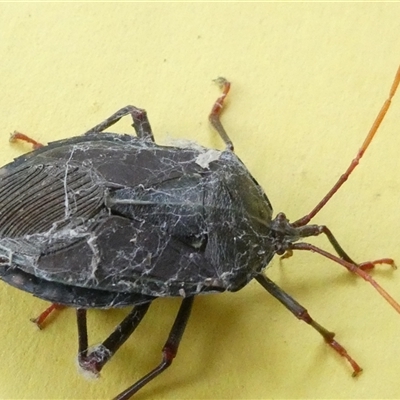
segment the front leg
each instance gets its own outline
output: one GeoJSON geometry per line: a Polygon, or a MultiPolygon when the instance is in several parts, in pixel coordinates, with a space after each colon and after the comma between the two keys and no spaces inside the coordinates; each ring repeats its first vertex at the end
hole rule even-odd
{"type": "MultiPolygon", "coordinates": [[[[394,260],[390,258],[383,258],[371,261],[364,262],[360,263],[355,262],[345,251],[339,243],[328,227],[324,225],[307,225],[302,227],[297,228],[301,238],[313,236],[318,236],[324,234],[327,238],[340,258],[346,262],[354,265],[363,270],[368,270],[373,269],[375,265],[384,264],[390,265],[394,270],[396,267],[394,260]]],[[[282,258],[287,258],[291,256],[294,246],[291,246],[283,256],[282,258]]]]}
{"type": "Polygon", "coordinates": [[[264,275],[258,274],[255,279],[274,297],[282,304],[297,318],[305,322],[317,331],[324,339],[327,344],[341,356],[345,358],[350,364],[353,370],[353,376],[358,375],[362,370],[362,369],[341,344],[334,339],[335,334],[325,328],[313,319],[305,308],[276,284],[264,275]]]}
{"type": "Polygon", "coordinates": [[[38,142],[30,137],[20,132],[16,131],[14,131],[11,135],[9,140],[10,142],[14,142],[18,140],[27,142],[28,143],[32,144],[33,149],[35,150],[40,148],[44,146],[42,143],[38,142]]]}
{"type": "Polygon", "coordinates": [[[154,142],[154,138],[150,124],[145,110],[138,108],[134,106],[128,105],[115,113],[108,118],[85,133],[85,135],[102,132],[106,129],[113,125],[117,122],[123,117],[130,114],[132,118],[133,122],[132,126],[133,126],[135,130],[138,137],[144,140],[149,140],[154,142]]]}

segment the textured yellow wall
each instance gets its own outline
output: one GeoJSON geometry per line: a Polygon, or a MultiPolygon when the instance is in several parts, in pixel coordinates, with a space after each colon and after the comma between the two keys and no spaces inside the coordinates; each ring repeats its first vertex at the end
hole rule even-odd
{"type": "MultiPolygon", "coordinates": [[[[235,145],[236,152],[265,189],[276,211],[285,211],[291,220],[306,214],[327,191],[358,150],[386,95],[400,60],[400,5],[395,3],[321,3],[317,4],[275,3],[113,3],[36,3],[0,4],[0,160],[3,165],[29,148],[23,144],[9,146],[8,136],[15,128],[45,142],[80,134],[129,103],[147,109],[158,143],[166,143],[169,138],[189,138],[211,147],[224,148],[220,140],[208,127],[207,114],[219,91],[210,81],[221,74],[234,82],[223,121],[235,145]]],[[[198,298],[177,359],[168,372],[141,391],[137,399],[330,398],[400,398],[400,317],[364,282],[351,276],[342,268],[314,254],[296,254],[281,265],[276,258],[269,267],[268,275],[303,304],[320,323],[337,332],[337,337],[365,369],[363,375],[353,380],[349,366],[328,348],[313,330],[295,319],[254,282],[238,293],[198,298]]],[[[159,362],[161,349],[178,306],[178,300],[157,300],[136,333],[104,369],[100,380],[88,383],[74,368],[77,346],[74,310],[66,310],[43,331],[38,333],[28,320],[47,304],[1,283],[0,288],[0,398],[56,399],[111,399],[159,362]]],[[[348,252],[359,262],[390,255],[400,261],[400,95],[356,173],[314,221],[329,226],[348,252]]],[[[89,312],[90,342],[99,343],[123,317],[125,310],[89,312]]],[[[373,276],[400,301],[400,275],[380,266],[373,276]]],[[[312,241],[330,250],[325,238],[312,241]]],[[[127,120],[115,129],[130,131],[127,120]]]]}

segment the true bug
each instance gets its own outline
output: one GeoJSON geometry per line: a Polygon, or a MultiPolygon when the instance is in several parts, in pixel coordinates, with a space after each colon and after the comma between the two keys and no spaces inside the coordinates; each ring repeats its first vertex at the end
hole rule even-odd
{"type": "Polygon", "coordinates": [[[76,307],[79,343],[79,364],[83,369],[98,374],[105,364],[138,326],[153,300],[160,297],[182,297],[182,303],[163,350],[163,359],[157,367],[115,398],[121,400],[128,399],[170,365],[177,352],[196,294],[239,290],[254,278],[298,318],[306,322],[319,332],[330,346],[349,361],[356,375],[361,369],[329,331],[312,319],[307,310],[262,273],[274,255],[290,256],[293,250],[313,251],[333,260],[372,284],[399,313],[400,306],[364,271],[379,263],[394,265],[393,260],[387,258],[360,264],[353,261],[342,248],[326,226],[307,225],[346,180],[366,150],[387,111],[400,81],[399,67],[387,99],[355,159],[331,190],[309,214],[292,223],[281,212],[272,220],[272,208],[262,189],[233,152],[233,145],[219,120],[223,104],[231,84],[221,77],[218,81],[224,91],[212,108],[209,120],[226,144],[224,152],[199,147],[183,148],[156,145],[145,111],[129,105],[81,136],[55,142],[45,146],[20,133],[15,133],[12,138],[31,142],[36,149],[0,169],[0,276],[5,282],[54,304],[35,321],[40,324],[54,308],[65,306],[76,307]],[[100,345],[89,352],[86,321],[86,309],[120,307],[134,304],[133,309],[110,336],[100,345]],[[131,115],[137,137],[102,132],[126,115],[131,115]],[[296,241],[309,236],[316,236],[324,233],[339,256],[329,253],[310,244],[296,241]]]}

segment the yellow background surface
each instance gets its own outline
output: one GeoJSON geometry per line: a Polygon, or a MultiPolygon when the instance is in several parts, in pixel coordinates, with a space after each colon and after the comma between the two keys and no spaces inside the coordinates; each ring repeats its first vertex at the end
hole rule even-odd
{"type": "MultiPolygon", "coordinates": [[[[210,147],[224,148],[219,137],[208,127],[207,115],[219,91],[211,80],[222,75],[232,80],[232,89],[223,121],[235,145],[237,154],[264,188],[276,211],[284,211],[292,221],[306,214],[341,175],[360,146],[388,92],[400,60],[400,4],[207,3],[27,4],[0,4],[0,157],[3,165],[30,148],[24,144],[9,145],[8,136],[15,128],[43,142],[79,135],[128,103],[147,109],[158,143],[165,143],[172,138],[188,138],[210,147]]],[[[308,309],[317,321],[337,333],[337,338],[363,367],[364,373],[355,380],[347,363],[328,348],[314,330],[298,321],[254,281],[240,292],[198,298],[174,366],[138,394],[137,399],[400,398],[400,317],[367,283],[350,275],[341,267],[314,254],[297,254],[281,263],[276,258],[269,266],[267,274],[308,309]]],[[[46,303],[2,283],[0,287],[0,397],[34,399],[110,399],[158,364],[163,346],[179,304],[177,299],[156,300],[140,327],[102,372],[102,378],[90,383],[75,368],[77,342],[74,310],[64,311],[40,333],[28,320],[44,308],[46,303]]],[[[360,262],[385,256],[400,259],[400,93],[356,173],[313,222],[328,225],[351,256],[360,262]]],[[[98,344],[126,314],[126,310],[96,311],[89,312],[89,341],[98,344]]],[[[372,274],[400,302],[400,274],[383,265],[372,274]]],[[[132,131],[127,120],[118,125],[116,131],[132,131]]],[[[330,250],[325,237],[311,241],[330,250]]]]}

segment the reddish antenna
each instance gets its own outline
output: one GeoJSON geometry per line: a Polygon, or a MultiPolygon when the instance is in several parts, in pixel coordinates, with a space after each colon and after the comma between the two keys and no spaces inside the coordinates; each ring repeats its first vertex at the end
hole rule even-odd
{"type": "Polygon", "coordinates": [[[399,67],[391,87],[388,98],[387,98],[379,112],[368,134],[356,156],[351,162],[345,173],[341,176],[332,188],[314,208],[310,213],[292,223],[291,226],[296,227],[307,225],[310,221],[325,205],[345,182],[356,167],[370,144],[383,120],[391,104],[391,101],[395,94],[400,82],[400,67],[399,67]]]}

